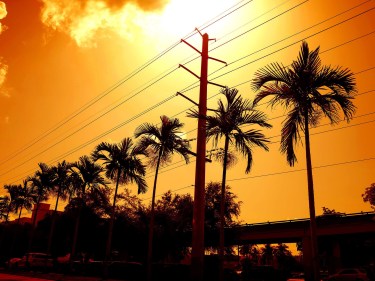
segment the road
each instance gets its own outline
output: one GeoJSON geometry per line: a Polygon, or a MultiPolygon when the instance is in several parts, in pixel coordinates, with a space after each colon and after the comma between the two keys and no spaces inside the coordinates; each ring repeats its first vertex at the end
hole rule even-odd
{"type": "Polygon", "coordinates": [[[0,273],[0,280],[5,281],[40,281],[51,280],[49,279],[45,279],[29,277],[25,276],[15,275],[0,273]]]}
{"type": "MultiPolygon", "coordinates": [[[[99,281],[103,279],[99,277],[77,276],[71,276],[67,275],[50,273],[48,274],[36,274],[38,275],[42,275],[38,277],[37,276],[31,277],[33,276],[16,275],[0,272],[0,280],[3,281],[44,281],[48,280],[49,281],[53,280],[60,281],[99,281]],[[45,278],[40,278],[40,277],[44,277],[45,278]]],[[[121,280],[111,279],[107,279],[107,281],[119,281],[121,280]]]]}

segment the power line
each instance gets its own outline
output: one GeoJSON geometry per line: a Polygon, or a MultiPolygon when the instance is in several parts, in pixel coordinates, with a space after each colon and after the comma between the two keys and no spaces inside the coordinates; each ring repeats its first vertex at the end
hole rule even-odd
{"type": "MultiPolygon", "coordinates": [[[[158,54],[142,65],[129,74],[99,95],[92,99],[80,108],[65,119],[57,123],[53,128],[49,129],[33,140],[29,144],[12,154],[5,160],[0,163],[0,166],[6,163],[20,154],[24,151],[30,148],[36,144],[40,141],[54,132],[72,120],[86,110],[106,96],[115,90],[145,69],[153,63],[165,55],[172,50],[181,43],[181,41],[177,41],[163,51],[158,54]]],[[[250,3],[252,0],[246,2],[238,7],[235,7],[245,1],[243,0],[238,3],[232,6],[221,13],[217,16],[213,18],[212,22],[208,21],[203,27],[202,25],[202,30],[207,28],[212,25],[221,20],[250,3]],[[234,9],[231,11],[229,10],[234,9]]],[[[187,39],[197,33],[197,31],[192,31],[183,38],[187,39]]]]}
{"type": "MultiPolygon", "coordinates": [[[[145,90],[158,82],[176,70],[175,68],[166,74],[152,83],[148,85],[131,96],[125,100],[108,110],[103,113],[98,117],[83,126],[54,144],[45,149],[41,152],[37,154],[25,161],[19,165],[22,165],[42,154],[52,148],[74,135],[94,122],[98,120],[120,106],[145,90]]],[[[85,108],[76,114],[70,119],[68,119],[65,123],[58,127],[53,131],[55,131],[62,126],[77,116],[93,104],[99,100],[95,100],[95,101],[86,108],[85,108]]],[[[130,74],[130,78],[137,74],[147,66],[150,65],[147,63],[137,70],[130,74]]],[[[244,4],[229,13],[219,18],[219,20],[223,19],[226,16],[242,7],[251,2],[252,1],[248,1],[244,4]]],[[[308,1],[307,0],[299,4],[286,11],[273,18],[275,18],[295,8],[308,1]]],[[[2,164],[12,159],[18,155],[26,149],[24,149],[12,157],[3,162],[2,164]]],[[[112,91],[116,88],[120,86],[123,82],[119,82],[118,85],[113,86],[109,91],[112,91]]],[[[14,169],[10,169],[4,173],[0,174],[0,176],[8,173],[14,169]]],[[[28,148],[40,141],[42,137],[35,142],[31,145],[26,148],[28,148]]],[[[203,29],[218,21],[218,19],[212,23],[202,28],[203,29]]],[[[161,55],[163,55],[168,51],[164,51],[166,52],[161,55]]],[[[105,93],[106,96],[109,93],[105,93]]]]}
{"type": "MultiPolygon", "coordinates": [[[[249,179],[266,177],[278,175],[293,173],[304,171],[306,171],[306,168],[301,168],[303,169],[300,169],[289,171],[276,172],[274,173],[264,174],[256,176],[243,177],[241,178],[229,179],[226,181],[236,181],[249,179]]],[[[360,159],[342,162],[337,162],[335,163],[318,166],[316,166],[312,168],[313,170],[316,169],[326,168],[336,166],[351,164],[361,162],[370,161],[375,160],[375,157],[369,157],[371,158],[360,159]]]]}
{"type": "MultiPolygon", "coordinates": [[[[287,171],[283,171],[277,172],[258,175],[245,177],[235,178],[231,179],[227,179],[227,182],[233,181],[237,181],[253,179],[274,176],[282,175],[286,174],[295,173],[306,171],[306,168],[300,168],[302,169],[298,169],[287,171]]],[[[351,164],[375,160],[375,157],[371,157],[369,158],[359,159],[342,162],[339,162],[328,164],[312,167],[313,170],[326,168],[351,164]]],[[[172,192],[178,191],[189,188],[189,187],[193,187],[195,185],[189,185],[184,187],[176,189],[170,190],[172,192]]],[[[157,194],[156,197],[160,197],[164,194],[157,194]]],[[[148,199],[143,199],[145,200],[149,200],[152,198],[146,198],[148,199]]]]}
{"type": "Polygon", "coordinates": [[[344,20],[328,27],[312,34],[292,43],[287,45],[272,52],[261,57],[251,61],[236,68],[217,76],[211,79],[211,80],[215,80],[221,77],[238,70],[255,62],[274,54],[294,45],[299,43],[302,41],[317,35],[319,34],[335,27],[365,14],[375,9],[375,7],[373,7],[344,20]]]}
{"type": "MultiPolygon", "coordinates": [[[[353,17],[344,21],[344,22],[349,20],[357,16],[359,15],[357,15],[353,17]]],[[[371,69],[363,70],[366,71],[374,68],[369,68],[371,69]]],[[[368,11],[363,12],[362,14],[366,12],[368,11]]],[[[308,37],[314,36],[312,35],[308,37]]],[[[319,33],[323,32],[321,31],[322,32],[317,32],[319,33]]],[[[151,86],[150,84],[148,87],[151,86]]],[[[371,8],[370,10],[372,10],[371,8]]],[[[336,25],[338,25],[337,23],[336,25]]],[[[326,28],[325,30],[327,30],[326,28]]],[[[112,131],[111,129],[110,131],[112,131]]]]}

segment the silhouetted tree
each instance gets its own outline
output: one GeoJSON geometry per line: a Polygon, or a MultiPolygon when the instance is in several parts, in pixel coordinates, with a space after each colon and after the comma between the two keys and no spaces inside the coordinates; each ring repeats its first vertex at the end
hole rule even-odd
{"type": "Polygon", "coordinates": [[[145,155],[145,151],[140,147],[133,145],[133,141],[129,138],[125,138],[118,144],[111,144],[104,142],[100,143],[95,149],[92,154],[93,161],[102,160],[104,165],[106,177],[116,183],[110,219],[105,259],[109,260],[111,251],[111,247],[116,208],[116,202],[119,184],[126,184],[135,183],[138,187],[138,193],[143,193],[147,190],[147,185],[144,177],[147,170],[138,156],[145,155]]]}
{"type": "Polygon", "coordinates": [[[148,280],[151,280],[151,268],[154,224],[154,219],[155,197],[158,173],[160,165],[169,162],[174,153],[180,154],[188,164],[189,159],[188,154],[188,143],[181,138],[183,123],[180,123],[179,119],[175,118],[169,118],[166,116],[161,116],[161,126],[156,126],[149,123],[145,123],[138,127],[135,132],[135,138],[141,137],[139,143],[139,147],[144,150],[149,150],[154,157],[150,162],[156,169],[155,173],[151,205],[150,220],[149,232],[148,249],[147,259],[148,273],[148,280]]]}
{"type": "Polygon", "coordinates": [[[64,160],[55,166],[51,168],[52,178],[52,189],[50,190],[50,194],[55,195],[56,199],[54,211],[52,215],[52,219],[49,236],[47,252],[51,254],[51,250],[56,220],[57,211],[59,199],[66,200],[68,191],[70,186],[72,185],[72,181],[70,175],[70,170],[71,164],[64,160]]]}
{"type": "Polygon", "coordinates": [[[274,247],[274,253],[273,253],[276,259],[278,264],[278,268],[284,271],[284,273],[288,272],[291,270],[295,263],[294,259],[291,252],[286,244],[280,243],[278,245],[274,247]]]}
{"type": "Polygon", "coordinates": [[[0,197],[0,220],[4,220],[7,221],[10,207],[9,208],[10,203],[10,199],[9,196],[5,195],[0,197]]]}
{"type": "Polygon", "coordinates": [[[29,182],[27,180],[23,180],[23,185],[17,185],[17,190],[14,195],[13,203],[13,211],[18,214],[18,219],[17,224],[19,224],[23,209],[25,209],[29,212],[31,210],[33,205],[36,201],[37,200],[36,195],[33,191],[28,185],[29,182]]]}
{"type": "Polygon", "coordinates": [[[312,243],[312,248],[314,275],[314,280],[319,281],[319,267],[317,259],[318,255],[316,233],[315,210],[312,165],[310,150],[310,143],[309,126],[316,126],[321,116],[325,116],[334,124],[340,122],[340,116],[339,111],[341,109],[347,122],[351,119],[355,111],[355,107],[351,100],[356,90],[354,74],[348,69],[343,69],[339,67],[322,66],[319,56],[319,47],[312,51],[310,51],[307,43],[303,41],[298,58],[289,67],[285,67],[281,64],[277,63],[273,63],[257,71],[253,80],[252,85],[254,90],[259,91],[256,96],[254,101],[255,105],[265,98],[270,97],[272,98],[270,102],[272,106],[279,104],[283,105],[288,111],[287,116],[284,122],[281,135],[281,152],[286,154],[289,165],[293,166],[297,159],[293,148],[300,139],[300,131],[302,131],[305,139],[306,165],[307,167],[308,189],[312,243]]]}
{"type": "Polygon", "coordinates": [[[91,193],[91,191],[107,186],[107,182],[101,174],[103,172],[103,168],[99,165],[93,162],[87,155],[80,157],[78,161],[72,164],[72,172],[75,178],[76,190],[77,197],[75,201],[77,202],[78,206],[78,211],[76,217],[72,247],[71,252],[71,258],[73,258],[76,253],[76,249],[79,230],[80,220],[82,208],[86,205],[87,193],[88,189],[91,193]]]}
{"type": "Polygon", "coordinates": [[[9,213],[13,211],[14,209],[14,203],[15,199],[18,195],[19,191],[22,187],[20,187],[20,185],[11,184],[9,185],[5,184],[7,185],[4,185],[4,189],[7,190],[8,194],[9,194],[7,208],[5,215],[5,220],[8,221],[9,219],[9,213]]]}
{"type": "MultiPolygon", "coordinates": [[[[238,93],[238,89],[232,89],[226,88],[220,92],[224,95],[225,100],[219,100],[218,107],[214,112],[212,116],[208,115],[205,117],[206,121],[206,130],[207,140],[212,139],[214,147],[218,146],[220,140],[224,138],[224,149],[223,164],[220,213],[220,245],[219,250],[221,269],[221,281],[222,277],[224,250],[224,222],[226,173],[228,165],[228,156],[229,146],[233,145],[235,149],[247,159],[247,164],[245,172],[249,173],[251,169],[253,161],[253,155],[252,151],[254,146],[260,147],[268,151],[267,143],[268,141],[263,133],[259,130],[253,129],[252,126],[256,126],[270,128],[271,126],[267,121],[266,117],[262,112],[255,110],[254,105],[248,100],[242,98],[238,93]]],[[[197,110],[191,110],[188,114],[189,117],[202,118],[197,110]]]]}
{"type": "Polygon", "coordinates": [[[365,202],[369,202],[372,208],[375,210],[375,183],[373,183],[368,187],[366,188],[364,194],[362,194],[363,201],[365,202]]]}
{"type": "Polygon", "coordinates": [[[261,259],[263,264],[268,265],[273,265],[273,260],[274,252],[275,248],[270,244],[266,244],[260,249],[261,253],[261,259]]]}
{"type": "Polygon", "coordinates": [[[36,221],[39,209],[40,203],[44,201],[48,200],[49,196],[48,195],[50,190],[53,186],[53,174],[51,168],[47,164],[43,163],[38,163],[39,170],[37,170],[33,176],[28,178],[27,180],[30,184],[31,191],[35,199],[35,209],[33,215],[32,228],[29,240],[28,252],[30,252],[32,246],[36,225],[36,221]]]}

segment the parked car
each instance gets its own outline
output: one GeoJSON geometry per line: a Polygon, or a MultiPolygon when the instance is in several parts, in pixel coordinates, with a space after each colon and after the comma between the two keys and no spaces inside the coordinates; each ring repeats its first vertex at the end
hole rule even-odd
{"type": "Polygon", "coordinates": [[[286,280],[288,281],[304,281],[305,279],[304,273],[302,272],[294,272],[290,275],[292,276],[286,280]]]}
{"type": "Polygon", "coordinates": [[[346,268],[348,269],[343,269],[332,275],[328,276],[327,281],[369,281],[369,279],[365,270],[364,269],[356,268],[346,268]]]}
{"type": "Polygon", "coordinates": [[[44,253],[27,253],[21,258],[11,258],[8,262],[8,268],[12,269],[23,268],[29,269],[40,268],[46,269],[47,268],[52,268],[54,264],[53,258],[50,256],[44,253]]]}
{"type": "MultiPolygon", "coordinates": [[[[305,273],[303,272],[292,272],[291,275],[292,276],[288,278],[287,281],[305,281],[305,273]]],[[[327,280],[328,274],[328,272],[326,271],[320,271],[320,280],[323,281],[327,280]]]]}

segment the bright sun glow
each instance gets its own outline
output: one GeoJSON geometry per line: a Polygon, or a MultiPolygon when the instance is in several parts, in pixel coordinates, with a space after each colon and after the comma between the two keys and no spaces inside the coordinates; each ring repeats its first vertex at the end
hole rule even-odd
{"type": "Polygon", "coordinates": [[[53,29],[63,32],[68,33],[80,47],[95,47],[98,40],[106,37],[110,33],[115,34],[127,40],[132,40],[144,36],[153,38],[166,37],[181,37],[194,31],[195,28],[203,25],[235,4],[236,0],[171,0],[165,7],[161,7],[160,10],[145,11],[130,2],[119,8],[115,9],[111,9],[105,1],[88,0],[85,5],[81,5],[78,1],[64,0],[42,0],[44,4],[41,15],[42,22],[53,29]]]}
{"type": "Polygon", "coordinates": [[[221,13],[225,10],[234,5],[236,1],[232,0],[192,0],[188,1],[184,0],[171,0],[169,4],[165,8],[161,14],[157,16],[158,18],[160,27],[154,26],[147,26],[156,32],[156,28],[165,32],[173,36],[183,36],[191,32],[196,28],[206,23],[214,17],[221,13]]]}

